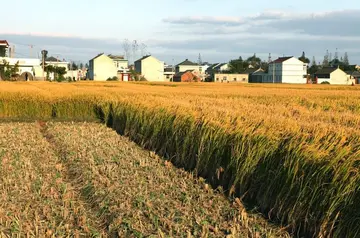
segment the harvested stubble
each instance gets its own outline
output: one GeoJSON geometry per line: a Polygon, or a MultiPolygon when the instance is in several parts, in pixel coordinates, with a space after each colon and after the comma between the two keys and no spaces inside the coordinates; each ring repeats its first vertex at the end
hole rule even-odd
{"type": "Polygon", "coordinates": [[[197,179],[187,172],[180,170],[153,154],[140,149],[133,143],[119,136],[112,130],[100,124],[84,123],[48,123],[45,135],[57,150],[77,185],[83,196],[93,209],[98,211],[98,216],[104,220],[110,236],[133,237],[223,237],[227,234],[233,237],[288,237],[286,233],[267,225],[262,218],[247,213],[238,199],[231,206],[227,199],[218,192],[213,190],[201,179],[197,179]]]}
{"type": "Polygon", "coordinates": [[[61,160],[56,156],[36,125],[36,124],[17,123],[5,124],[0,124],[0,237],[79,237],[100,235],[105,233],[101,229],[101,223],[97,221],[96,216],[90,213],[88,208],[78,192],[69,179],[61,160]]]}
{"type": "Polygon", "coordinates": [[[355,237],[360,235],[360,209],[358,205],[360,197],[359,155],[360,143],[360,100],[359,87],[308,86],[270,85],[255,86],[251,85],[155,84],[95,83],[61,84],[32,83],[34,84],[1,84],[0,91],[1,102],[13,103],[14,107],[0,108],[0,116],[15,119],[21,119],[21,115],[11,111],[18,106],[16,98],[32,90],[46,99],[39,102],[45,108],[51,108],[51,114],[39,111],[38,118],[56,118],[61,114],[63,119],[89,118],[87,119],[101,118],[110,126],[143,146],[169,158],[176,164],[189,169],[193,169],[216,185],[221,185],[229,189],[229,193],[245,195],[244,199],[258,205],[261,211],[273,218],[308,236],[339,237],[355,237]],[[60,106],[64,98],[69,106],[72,100],[77,102],[78,107],[67,112],[67,106],[60,106]],[[62,113],[57,113],[58,108],[62,108],[62,113]],[[54,101],[59,102],[55,108],[54,101]]]}

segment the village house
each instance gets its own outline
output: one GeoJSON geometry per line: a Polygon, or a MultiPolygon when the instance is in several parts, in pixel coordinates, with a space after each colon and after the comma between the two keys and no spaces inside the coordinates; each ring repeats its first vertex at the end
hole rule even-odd
{"type": "Polygon", "coordinates": [[[235,74],[219,73],[215,73],[214,76],[214,82],[219,83],[248,83],[249,74],[235,74]]]}
{"type": "Polygon", "coordinates": [[[127,72],[129,69],[128,64],[128,60],[124,59],[124,56],[115,55],[109,54],[108,57],[112,59],[119,73],[120,72],[127,72]]]}
{"type": "Polygon", "coordinates": [[[197,82],[201,81],[201,78],[191,70],[187,70],[184,72],[179,72],[175,74],[173,78],[173,82],[197,82]]]}
{"type": "Polygon", "coordinates": [[[135,71],[138,73],[148,81],[164,81],[164,62],[161,61],[154,57],[150,55],[141,58],[136,61],[135,62],[135,71]]]}
{"type": "Polygon", "coordinates": [[[266,73],[259,71],[250,74],[249,83],[278,83],[301,84],[307,84],[307,64],[292,56],[289,57],[280,57],[274,61],[270,62],[269,66],[268,73],[266,73]]]}
{"type": "Polygon", "coordinates": [[[16,73],[19,75],[19,80],[25,80],[25,75],[29,76],[28,77],[28,80],[34,80],[38,77],[42,75],[42,70],[41,63],[39,59],[23,58],[12,58],[11,51],[11,49],[9,52],[9,43],[5,40],[0,40],[0,64],[3,64],[5,60],[5,62],[12,66],[18,65],[18,70],[20,70],[16,73]]]}
{"type": "Polygon", "coordinates": [[[177,65],[176,66],[175,71],[176,73],[183,72],[188,71],[186,70],[191,70],[196,72],[200,72],[200,68],[199,64],[192,62],[187,59],[186,60],[182,62],[177,65]]]}
{"type": "Polygon", "coordinates": [[[117,68],[112,59],[108,56],[102,53],[101,53],[89,61],[88,77],[90,80],[99,81],[105,81],[109,78],[117,77],[117,68]]]}
{"type": "Polygon", "coordinates": [[[338,67],[323,67],[323,68],[319,70],[314,74],[315,82],[319,84],[328,82],[326,83],[337,85],[350,85],[354,83],[355,83],[355,79],[350,76],[352,75],[349,75],[338,67]]]}
{"type": "Polygon", "coordinates": [[[173,78],[175,74],[175,72],[174,68],[170,65],[166,65],[164,68],[164,81],[168,82],[172,82],[173,80],[173,78]]]}

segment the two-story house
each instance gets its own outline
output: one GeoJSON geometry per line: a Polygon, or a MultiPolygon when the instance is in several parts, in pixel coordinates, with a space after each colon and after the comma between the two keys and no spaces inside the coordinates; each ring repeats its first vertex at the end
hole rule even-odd
{"type": "Polygon", "coordinates": [[[148,81],[164,81],[164,62],[161,61],[154,57],[150,55],[148,55],[139,59],[134,62],[135,67],[135,71],[138,73],[148,81]]]}
{"type": "Polygon", "coordinates": [[[109,54],[108,57],[112,59],[119,73],[120,72],[127,72],[129,67],[128,66],[128,60],[124,59],[124,56],[115,55],[109,54]]]}
{"type": "Polygon", "coordinates": [[[268,72],[268,78],[270,82],[272,81],[276,83],[285,83],[306,84],[307,82],[306,76],[307,74],[307,68],[308,64],[301,61],[295,57],[291,56],[289,57],[281,57],[277,59],[274,61],[270,62],[268,72]]]}
{"type": "Polygon", "coordinates": [[[89,61],[88,77],[90,80],[99,81],[105,81],[109,78],[117,77],[117,71],[118,71],[116,66],[111,58],[103,53],[101,53],[89,61]]]}
{"type": "Polygon", "coordinates": [[[176,73],[183,72],[190,70],[193,71],[197,73],[202,73],[200,71],[201,66],[200,66],[196,63],[192,62],[187,59],[186,60],[176,65],[175,70],[176,73]]]}

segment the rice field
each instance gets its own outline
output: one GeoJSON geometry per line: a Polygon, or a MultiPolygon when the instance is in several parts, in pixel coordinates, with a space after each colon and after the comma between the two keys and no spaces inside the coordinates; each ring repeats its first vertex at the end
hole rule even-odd
{"type": "MultiPolygon", "coordinates": [[[[231,200],[240,196],[245,203],[254,205],[267,218],[287,227],[289,232],[295,235],[309,237],[360,237],[360,177],[359,173],[360,143],[360,88],[348,86],[308,85],[219,85],[196,83],[191,84],[121,83],[48,83],[40,82],[8,83],[2,82],[0,86],[0,117],[4,121],[99,121],[143,147],[165,158],[173,164],[203,178],[216,189],[221,188],[231,200]]],[[[48,139],[54,142],[56,136],[52,135],[48,139]]],[[[66,143],[63,148],[72,147],[66,143]]],[[[80,168],[86,173],[86,166],[80,168]]],[[[57,153],[69,153],[62,150],[57,153]]],[[[82,161],[83,165],[91,162],[82,161]]]]}
{"type": "Polygon", "coordinates": [[[97,123],[81,123],[38,122],[34,123],[4,123],[0,125],[0,237],[225,237],[289,237],[286,232],[269,224],[259,215],[247,213],[240,200],[228,201],[221,191],[214,190],[204,181],[183,170],[178,169],[154,154],[144,150],[105,126],[97,123]]]}

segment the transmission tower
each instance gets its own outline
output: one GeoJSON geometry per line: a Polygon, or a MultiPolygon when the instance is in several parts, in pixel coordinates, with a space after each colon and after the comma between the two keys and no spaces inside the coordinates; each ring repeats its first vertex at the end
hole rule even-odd
{"type": "Polygon", "coordinates": [[[202,63],[201,54],[199,52],[198,61],[198,65],[202,65],[202,63]]]}

